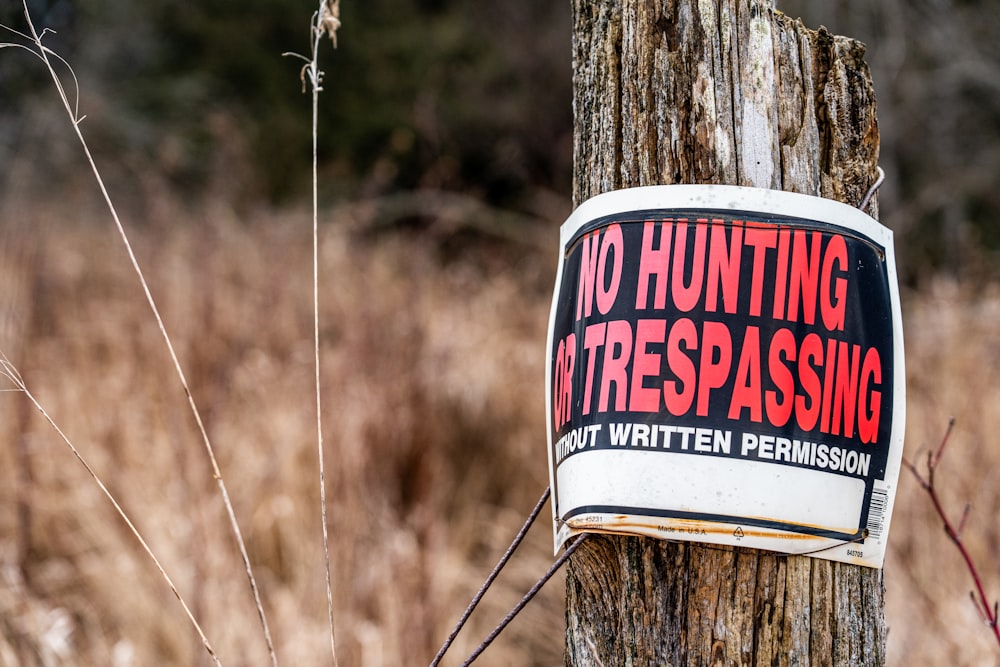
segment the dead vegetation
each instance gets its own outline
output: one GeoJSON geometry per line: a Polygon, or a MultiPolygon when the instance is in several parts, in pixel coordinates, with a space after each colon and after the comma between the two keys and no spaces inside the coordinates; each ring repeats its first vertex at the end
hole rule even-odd
{"type": "MultiPolygon", "coordinates": [[[[483,232],[401,224],[384,231],[351,207],[324,214],[320,232],[322,384],[338,659],[342,665],[421,665],[428,661],[547,483],[543,411],[544,338],[555,258],[538,249],[537,237],[523,244],[483,232]]],[[[23,208],[7,202],[0,250],[0,344],[33,391],[126,507],[198,616],[223,664],[264,664],[268,655],[242,565],[183,394],[123,252],[99,213],[34,202],[23,208]]],[[[326,664],[329,654],[317,485],[313,401],[311,242],[305,212],[266,213],[239,220],[225,209],[193,213],[163,202],[156,217],[134,230],[133,242],[202,410],[247,541],[282,664],[326,664]]],[[[197,665],[210,660],[170,593],[103,496],[22,394],[0,394],[0,665],[197,665]]],[[[982,565],[987,592],[1000,590],[997,563],[1000,450],[994,446],[1000,383],[993,369],[1000,358],[1000,292],[939,282],[927,293],[908,295],[903,303],[909,379],[908,458],[936,445],[951,415],[959,420],[937,483],[951,507],[973,504],[964,539],[982,565]]],[[[996,652],[967,594],[972,582],[917,484],[903,472],[886,568],[890,665],[985,664],[996,652]]],[[[483,656],[482,664],[550,665],[562,662],[563,586],[554,580],[483,656]]],[[[445,664],[457,664],[551,563],[551,536],[544,523],[536,528],[453,647],[445,664]]]]}
{"type": "MultiPolygon", "coordinates": [[[[507,247],[509,264],[485,245],[440,268],[439,240],[398,234],[364,237],[335,219],[323,226],[321,244],[321,330],[331,534],[339,654],[344,664],[417,664],[428,660],[545,485],[542,364],[548,276],[536,252],[507,247]]],[[[224,664],[259,664],[267,656],[224,512],[165,351],[115,239],[99,224],[35,210],[16,238],[5,238],[2,287],[5,349],[37,396],[133,516],[201,621],[224,664]]],[[[135,243],[218,452],[261,584],[279,657],[291,664],[323,664],[328,650],[316,481],[312,371],[310,246],[300,216],[286,215],[241,222],[222,212],[184,225],[151,225],[139,231],[135,243]]],[[[20,393],[3,393],[0,502],[11,510],[0,515],[6,649],[20,665],[49,650],[58,660],[39,664],[111,664],[111,653],[134,655],[134,664],[197,664],[206,657],[167,590],[89,478],[20,393]],[[50,640],[57,622],[65,629],[65,646],[50,640]]],[[[543,528],[530,538],[529,548],[454,650],[457,657],[499,617],[550,561],[550,537],[543,528]]],[[[562,644],[544,630],[561,617],[558,585],[514,627],[504,649],[515,663],[551,664],[562,644]]]]}

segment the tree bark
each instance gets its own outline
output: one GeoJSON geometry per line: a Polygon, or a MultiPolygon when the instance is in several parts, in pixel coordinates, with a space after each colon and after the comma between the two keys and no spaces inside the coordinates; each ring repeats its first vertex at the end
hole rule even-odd
{"type": "MultiPolygon", "coordinates": [[[[808,29],[762,0],[574,0],[574,203],[604,192],[634,186],[680,183],[735,184],[816,195],[856,205],[876,178],[878,134],[873,90],[862,43],[808,29]]],[[[591,535],[571,559],[567,573],[566,665],[753,665],[883,665],[886,659],[882,570],[753,550],[633,537],[591,535]]],[[[866,212],[878,216],[874,199],[866,212]]]]}

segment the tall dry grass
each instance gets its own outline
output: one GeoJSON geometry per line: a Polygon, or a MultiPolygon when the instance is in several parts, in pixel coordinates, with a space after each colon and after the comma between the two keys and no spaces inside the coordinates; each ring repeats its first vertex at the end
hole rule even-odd
{"type": "MultiPolygon", "coordinates": [[[[544,335],[555,261],[550,250],[457,227],[380,229],[364,207],[327,212],[320,230],[322,384],[338,656],[342,665],[426,665],[547,482],[543,410],[544,335]]],[[[243,568],[184,397],[119,241],[97,210],[33,201],[0,209],[0,344],[43,404],[121,500],[170,572],[226,665],[264,665],[268,658],[243,568]]],[[[133,230],[134,244],[202,410],[242,524],[282,665],[328,664],[329,648],[316,472],[310,240],[304,211],[236,215],[225,209],[193,212],[162,201],[153,219],[133,230]]],[[[169,591],[88,476],[20,393],[0,394],[0,665],[207,665],[208,657],[169,591]]],[[[908,457],[936,444],[952,414],[959,421],[938,482],[957,515],[966,500],[974,504],[966,539],[982,566],[988,590],[1000,595],[997,468],[1000,380],[993,370],[1000,357],[1000,291],[940,284],[904,299],[909,390],[908,457]]],[[[968,597],[970,579],[919,487],[903,472],[886,567],[890,665],[992,664],[998,653],[968,597]]],[[[553,665],[562,663],[563,584],[551,583],[479,661],[485,665],[553,665]]],[[[538,525],[452,649],[445,664],[457,664],[551,562],[551,534],[538,525]]]]}
{"type": "MultiPolygon", "coordinates": [[[[546,483],[541,377],[548,274],[525,248],[468,245],[469,254],[441,264],[442,239],[355,234],[356,220],[340,218],[323,225],[321,241],[321,330],[332,554],[339,657],[344,665],[426,663],[546,483]]],[[[6,212],[6,219],[32,222],[5,246],[0,283],[6,328],[4,346],[40,400],[132,515],[199,618],[224,664],[259,664],[267,658],[242,568],[181,390],[117,240],[106,228],[72,213],[33,209],[6,212]]],[[[136,230],[135,245],[204,415],[247,539],[280,658],[284,664],[325,664],[329,659],[315,467],[310,246],[301,214],[239,221],[223,210],[183,224],[153,224],[136,230]]],[[[199,664],[207,659],[172,598],[83,471],[18,393],[0,393],[0,475],[0,551],[3,561],[1,655],[11,664],[31,664],[31,656],[50,655],[41,664],[114,664],[199,664]]],[[[556,584],[492,651],[513,664],[550,664],[559,657],[560,593],[556,584]]],[[[456,659],[497,620],[551,559],[550,536],[541,527],[453,651],[456,659]]]]}

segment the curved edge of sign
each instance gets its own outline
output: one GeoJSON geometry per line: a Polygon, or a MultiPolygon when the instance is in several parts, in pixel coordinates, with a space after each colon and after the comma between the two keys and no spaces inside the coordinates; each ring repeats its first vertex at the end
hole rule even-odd
{"type": "Polygon", "coordinates": [[[706,184],[702,185],[680,185],[646,186],[612,191],[595,196],[580,204],[561,227],[561,240],[563,244],[588,222],[611,214],[648,209],[683,209],[688,208],[759,212],[780,215],[792,215],[849,228],[861,233],[888,248],[892,246],[892,231],[855,207],[829,199],[797,193],[740,186],[706,184]]]}

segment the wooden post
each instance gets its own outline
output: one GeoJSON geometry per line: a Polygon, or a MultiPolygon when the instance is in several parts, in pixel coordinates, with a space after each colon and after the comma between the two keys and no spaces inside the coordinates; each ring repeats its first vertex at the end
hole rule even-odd
{"type": "MultiPolygon", "coordinates": [[[[577,204],[602,192],[634,186],[680,183],[736,184],[817,195],[857,205],[876,177],[878,136],[872,85],[860,42],[809,29],[777,11],[767,0],[574,0],[574,199],[577,204]]],[[[572,556],[567,574],[567,665],[699,665],[883,665],[886,659],[882,571],[805,557],[794,557],[746,549],[669,542],[647,538],[594,535],[572,556]]]]}

